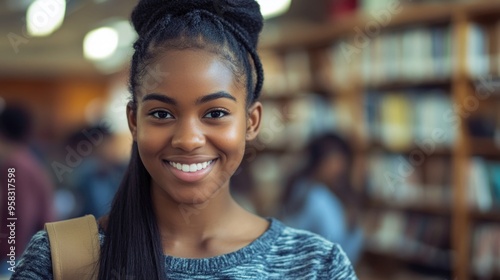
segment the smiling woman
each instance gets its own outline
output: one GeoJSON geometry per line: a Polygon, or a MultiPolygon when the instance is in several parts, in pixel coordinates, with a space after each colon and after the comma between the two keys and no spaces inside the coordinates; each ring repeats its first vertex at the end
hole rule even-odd
{"type": "Polygon", "coordinates": [[[198,203],[204,203],[208,198],[219,199],[223,195],[211,195],[223,188],[226,196],[229,196],[229,177],[221,186],[219,177],[226,174],[233,174],[243,158],[246,140],[254,139],[260,121],[261,105],[257,101],[247,109],[246,101],[246,88],[235,82],[233,73],[221,60],[219,56],[205,50],[193,49],[191,50],[170,50],[163,54],[159,62],[168,75],[149,93],[138,95],[137,111],[129,107],[128,115],[133,137],[137,141],[139,154],[146,168],[152,176],[152,191],[155,198],[162,197],[163,192],[178,203],[192,204],[195,197],[198,203]],[[203,192],[203,196],[196,195],[203,192]]]}
{"type": "MultiPolygon", "coordinates": [[[[180,1],[142,0],[132,14],[132,22],[139,35],[132,62],[130,80],[131,101],[127,104],[127,120],[133,139],[131,160],[126,174],[116,195],[109,216],[99,221],[101,248],[100,255],[93,276],[99,279],[113,279],[118,277],[148,279],[356,279],[353,269],[340,247],[311,233],[290,228],[273,218],[262,218],[248,212],[234,201],[229,190],[229,181],[243,159],[246,143],[257,137],[263,108],[258,100],[263,80],[263,72],[256,48],[263,21],[258,5],[254,0],[180,1]]],[[[12,279],[24,279],[34,275],[48,280],[53,277],[47,233],[43,231],[35,235],[12,279]]]]}

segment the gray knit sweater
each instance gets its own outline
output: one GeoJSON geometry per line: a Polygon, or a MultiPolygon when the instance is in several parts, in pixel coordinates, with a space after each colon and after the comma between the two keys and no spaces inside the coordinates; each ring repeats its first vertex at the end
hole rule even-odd
{"type": "MultiPolygon", "coordinates": [[[[287,227],[277,220],[270,218],[271,225],[266,232],[250,244],[237,251],[216,257],[199,259],[190,259],[165,256],[166,272],[167,279],[302,279],[343,279],[352,280],[357,278],[349,261],[340,247],[312,233],[287,227]]],[[[11,279],[17,280],[22,279],[52,279],[52,272],[50,250],[47,234],[44,230],[34,235],[27,248],[20,260],[11,279]]],[[[104,236],[101,231],[100,237],[101,241],[104,236]]],[[[139,276],[132,279],[140,279],[139,276]]]]}

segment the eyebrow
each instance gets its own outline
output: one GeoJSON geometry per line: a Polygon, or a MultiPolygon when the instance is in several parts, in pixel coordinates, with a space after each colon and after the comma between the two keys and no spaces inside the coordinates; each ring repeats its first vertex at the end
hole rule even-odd
{"type": "MultiPolygon", "coordinates": [[[[196,100],[195,104],[197,105],[209,102],[217,99],[224,98],[232,100],[236,102],[238,101],[235,97],[228,93],[223,91],[219,91],[219,92],[212,93],[204,96],[196,100]]],[[[173,105],[177,105],[177,104],[176,100],[167,96],[161,94],[155,93],[151,93],[146,95],[142,98],[142,101],[155,100],[165,103],[173,105]]]]}
{"type": "Polygon", "coordinates": [[[177,105],[177,103],[174,99],[161,94],[155,93],[151,93],[146,95],[142,98],[142,101],[155,100],[165,103],[173,105],[177,105]]]}
{"type": "Polygon", "coordinates": [[[198,99],[196,102],[197,105],[204,103],[206,103],[217,99],[224,98],[232,100],[236,102],[237,102],[236,98],[227,92],[221,91],[218,92],[212,93],[204,96],[198,99]]]}

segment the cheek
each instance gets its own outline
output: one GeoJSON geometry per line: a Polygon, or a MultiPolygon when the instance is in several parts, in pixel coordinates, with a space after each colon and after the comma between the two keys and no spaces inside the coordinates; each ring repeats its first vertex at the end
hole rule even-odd
{"type": "Polygon", "coordinates": [[[159,151],[164,147],[166,142],[169,134],[163,129],[142,123],[138,122],[137,133],[137,142],[140,153],[144,156],[150,156],[155,154],[159,151]]]}
{"type": "Polygon", "coordinates": [[[214,131],[214,140],[216,146],[225,153],[227,157],[231,164],[230,169],[236,169],[241,161],[243,157],[245,149],[245,143],[246,122],[244,117],[242,121],[240,117],[239,120],[232,125],[218,131],[214,131]]]}

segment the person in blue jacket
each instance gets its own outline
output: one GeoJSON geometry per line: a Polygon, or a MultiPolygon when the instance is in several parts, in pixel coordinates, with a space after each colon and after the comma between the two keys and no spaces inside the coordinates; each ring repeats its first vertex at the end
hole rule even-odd
{"type": "Polygon", "coordinates": [[[312,140],[306,148],[307,161],[300,171],[290,178],[283,193],[283,220],[287,225],[316,233],[333,242],[340,244],[353,264],[358,260],[363,248],[363,231],[359,225],[359,195],[354,192],[350,183],[351,179],[353,159],[353,153],[348,143],[339,136],[332,133],[326,133],[312,140]]]}

